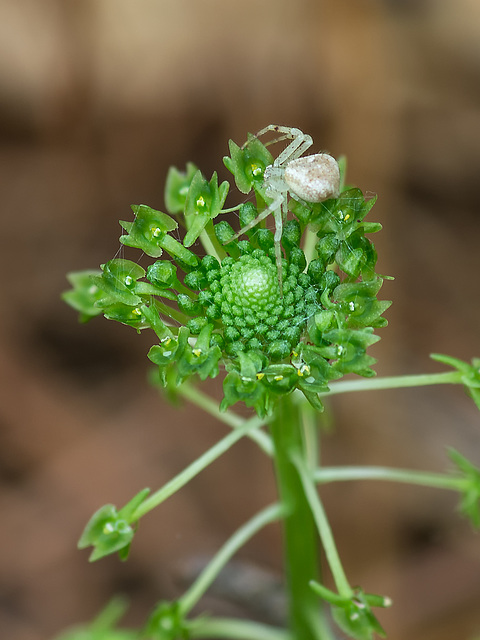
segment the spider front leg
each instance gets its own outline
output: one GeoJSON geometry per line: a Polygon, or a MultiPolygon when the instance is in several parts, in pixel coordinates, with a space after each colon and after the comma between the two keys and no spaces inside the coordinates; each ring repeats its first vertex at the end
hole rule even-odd
{"type": "Polygon", "coordinates": [[[268,125],[254,135],[258,138],[266,133],[272,131],[282,134],[278,137],[266,143],[267,146],[286,140],[292,140],[282,152],[278,156],[274,162],[274,166],[279,167],[283,166],[292,160],[299,158],[313,144],[313,140],[311,136],[302,132],[301,130],[297,128],[278,125],[268,125]]]}
{"type": "Polygon", "coordinates": [[[273,212],[275,223],[274,243],[277,272],[280,294],[283,299],[283,289],[282,266],[282,258],[281,241],[283,233],[283,222],[286,215],[286,211],[283,211],[283,206],[286,210],[286,200],[282,199],[281,205],[276,209],[273,212]]]}
{"type": "Polygon", "coordinates": [[[282,260],[281,241],[283,230],[283,218],[285,214],[286,204],[285,194],[278,193],[268,207],[241,229],[224,244],[228,244],[250,230],[263,220],[270,214],[273,213],[275,222],[274,247],[279,286],[281,295],[283,296],[282,269],[282,260]]]}

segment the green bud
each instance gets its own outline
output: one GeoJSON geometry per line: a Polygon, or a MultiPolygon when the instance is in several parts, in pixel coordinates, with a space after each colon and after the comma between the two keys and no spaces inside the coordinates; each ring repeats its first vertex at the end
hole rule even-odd
{"type": "Polygon", "coordinates": [[[234,175],[235,182],[237,187],[241,192],[246,194],[250,192],[252,188],[260,189],[263,183],[263,176],[265,168],[273,163],[273,158],[265,146],[253,135],[249,134],[246,145],[240,149],[231,139],[229,142],[230,157],[224,157],[223,161],[228,170],[234,175]]]}
{"type": "Polygon", "coordinates": [[[200,314],[202,310],[202,306],[196,301],[191,299],[188,295],[184,294],[178,294],[177,299],[177,303],[180,310],[186,314],[190,316],[194,316],[200,314]]]}
{"type": "Polygon", "coordinates": [[[226,198],[229,187],[228,182],[224,182],[219,186],[216,172],[214,172],[209,183],[204,177],[199,169],[192,179],[186,199],[185,208],[185,219],[188,231],[184,239],[184,246],[189,247],[195,242],[208,223],[220,213],[226,198]]]}
{"type": "Polygon", "coordinates": [[[173,166],[169,169],[167,176],[165,188],[165,203],[167,210],[170,214],[184,213],[187,194],[193,178],[199,169],[192,163],[187,163],[186,168],[186,172],[181,172],[173,166]]]}
{"type": "Polygon", "coordinates": [[[147,278],[154,284],[161,287],[171,287],[176,280],[176,268],[170,261],[162,260],[155,262],[147,268],[147,278]]]}
{"type": "Polygon", "coordinates": [[[162,248],[161,241],[165,235],[177,228],[178,224],[169,216],[163,213],[145,205],[132,205],[132,209],[135,215],[135,222],[120,221],[120,225],[127,231],[127,235],[120,236],[120,242],[125,245],[141,249],[148,255],[152,257],[160,257],[162,254],[162,248]]]}
{"type": "Polygon", "coordinates": [[[96,283],[103,273],[99,270],[86,270],[84,271],[74,272],[67,274],[67,279],[73,288],[67,291],[62,294],[62,299],[80,314],[79,319],[81,322],[85,322],[102,313],[102,309],[96,304],[105,294],[92,279],[93,275],[97,278],[96,283]]]}
{"type": "Polygon", "coordinates": [[[246,226],[258,217],[258,212],[254,204],[250,202],[246,202],[241,205],[239,209],[239,221],[241,228],[246,226]]]}

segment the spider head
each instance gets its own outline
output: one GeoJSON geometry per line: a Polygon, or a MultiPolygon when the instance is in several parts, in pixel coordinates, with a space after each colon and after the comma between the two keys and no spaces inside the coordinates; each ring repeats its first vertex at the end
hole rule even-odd
{"type": "Polygon", "coordinates": [[[277,165],[273,164],[266,167],[264,173],[264,180],[263,185],[267,192],[283,193],[287,193],[289,189],[289,185],[286,183],[285,176],[285,168],[277,165]]]}

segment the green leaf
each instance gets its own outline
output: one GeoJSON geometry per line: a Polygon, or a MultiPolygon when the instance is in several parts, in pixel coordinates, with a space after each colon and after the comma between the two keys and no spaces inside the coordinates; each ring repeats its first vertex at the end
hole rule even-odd
{"type": "Polygon", "coordinates": [[[189,636],[187,624],[181,612],[180,605],[176,602],[160,602],[155,609],[149,618],[142,632],[140,637],[150,640],[186,640],[189,636]]]}
{"type": "Polygon", "coordinates": [[[185,208],[185,219],[187,227],[187,233],[184,239],[184,246],[189,247],[195,242],[208,223],[212,220],[220,213],[228,193],[229,185],[226,181],[219,186],[216,172],[214,172],[209,183],[204,177],[199,169],[195,174],[191,182],[186,199],[185,208]]]}
{"type": "Polygon", "coordinates": [[[365,233],[374,233],[378,232],[382,230],[382,226],[380,223],[370,222],[363,222],[362,225],[364,234],[365,233]]]}
{"type": "Polygon", "coordinates": [[[243,193],[248,194],[253,188],[260,190],[263,184],[263,175],[266,167],[273,163],[273,157],[264,145],[253,134],[248,134],[247,143],[241,148],[230,139],[229,143],[230,157],[226,156],[223,160],[226,167],[233,174],[237,188],[243,193]]]}
{"type": "Polygon", "coordinates": [[[125,304],[117,303],[109,306],[104,309],[104,316],[106,319],[113,320],[132,327],[138,330],[144,329],[150,326],[142,311],[142,306],[133,307],[125,304]]]}
{"type": "Polygon", "coordinates": [[[134,532],[132,525],[135,525],[134,513],[137,508],[145,499],[151,490],[147,488],[139,492],[119,512],[113,504],[105,505],[95,512],[87,524],[78,543],[78,548],[83,549],[91,546],[95,547],[88,560],[95,561],[107,555],[117,552],[123,561],[127,558],[134,532]]]}
{"type": "Polygon", "coordinates": [[[473,358],[471,364],[450,356],[442,354],[431,354],[430,357],[434,360],[458,370],[461,374],[461,381],[464,386],[467,393],[473,400],[480,411],[480,359],[476,358],[473,358]]]}
{"type": "Polygon", "coordinates": [[[376,296],[382,285],[383,281],[381,277],[377,277],[375,280],[351,283],[344,283],[337,286],[333,292],[333,299],[342,306],[342,311],[348,316],[346,323],[350,328],[357,328],[369,326],[383,326],[388,322],[384,319],[379,318],[391,305],[391,301],[377,301],[376,296]]]}
{"type": "Polygon", "coordinates": [[[190,251],[180,242],[168,235],[165,235],[159,239],[159,243],[179,264],[182,267],[186,266],[194,269],[198,264],[198,259],[196,255],[190,251]]]}
{"type": "Polygon", "coordinates": [[[263,382],[265,375],[262,371],[263,361],[260,355],[254,352],[245,353],[240,351],[237,358],[241,370],[234,369],[229,372],[225,378],[223,384],[224,397],[220,406],[220,410],[224,411],[230,406],[240,401],[245,402],[246,406],[254,408],[257,413],[260,417],[264,417],[269,414],[273,406],[270,396],[269,391],[263,382]]]}
{"type": "Polygon", "coordinates": [[[147,356],[154,364],[158,365],[159,377],[160,382],[164,388],[167,384],[167,380],[171,380],[168,372],[174,373],[175,385],[179,384],[176,366],[176,362],[181,358],[188,344],[188,339],[190,332],[188,328],[184,327],[180,327],[179,332],[177,337],[167,334],[160,340],[160,344],[152,346],[147,356]]]}
{"type": "Polygon", "coordinates": [[[145,273],[144,269],[134,262],[129,260],[121,259],[113,259],[102,265],[102,276],[92,276],[92,282],[105,293],[96,303],[99,308],[103,308],[118,304],[122,305],[135,306],[141,303],[141,297],[135,293],[136,284],[138,279],[144,277],[145,273]]]}
{"type": "Polygon", "coordinates": [[[134,222],[120,221],[122,228],[128,232],[120,237],[120,242],[124,245],[140,249],[153,258],[162,256],[162,248],[161,241],[166,234],[177,229],[178,225],[176,221],[166,214],[156,210],[146,205],[132,205],[131,207],[135,215],[134,222]]]}
{"type": "Polygon", "coordinates": [[[178,370],[180,378],[182,382],[188,377],[194,374],[198,374],[201,379],[205,380],[209,377],[213,378],[217,376],[219,371],[218,363],[222,355],[222,351],[218,345],[214,344],[210,347],[210,341],[213,328],[212,324],[206,324],[201,330],[199,335],[194,345],[187,344],[181,356],[178,361],[178,370]]]}
{"type": "Polygon", "coordinates": [[[311,348],[324,357],[332,361],[332,367],[343,374],[354,373],[367,377],[371,377],[376,374],[370,367],[377,361],[366,354],[366,349],[381,338],[373,334],[373,329],[368,327],[364,330],[342,329],[334,329],[326,333],[323,337],[325,341],[331,343],[328,347],[313,347],[311,348]]]}
{"type": "Polygon", "coordinates": [[[161,340],[165,338],[173,338],[173,333],[161,319],[155,304],[154,300],[150,306],[144,305],[140,307],[141,312],[146,321],[156,334],[159,339],[161,340]]]}
{"type": "Polygon", "coordinates": [[[171,214],[184,213],[187,195],[192,179],[199,169],[192,163],[187,163],[186,168],[186,172],[181,172],[176,168],[171,166],[168,172],[165,187],[165,192],[164,196],[166,209],[171,214]]]}
{"type": "Polygon", "coordinates": [[[116,597],[111,600],[104,609],[91,623],[84,625],[80,625],[67,630],[55,638],[55,640],[138,640],[138,631],[122,629],[116,629],[116,624],[126,611],[127,604],[123,598],[116,597]]]}
{"type": "Polygon", "coordinates": [[[73,288],[67,291],[62,294],[62,299],[80,314],[79,319],[82,322],[86,322],[102,313],[102,309],[97,306],[97,302],[103,297],[104,293],[92,279],[94,277],[100,277],[102,273],[100,270],[85,270],[67,274],[67,278],[73,288]]]}
{"type": "Polygon", "coordinates": [[[373,613],[371,607],[389,607],[392,603],[390,598],[385,597],[374,594],[366,594],[359,588],[355,588],[350,598],[346,598],[332,591],[315,581],[311,581],[310,586],[322,599],[331,604],[332,608],[332,616],[340,628],[351,638],[355,640],[373,640],[375,633],[386,638],[386,633],[373,613]]]}
{"type": "Polygon", "coordinates": [[[463,490],[459,508],[462,514],[469,519],[475,528],[480,528],[480,469],[475,466],[467,459],[454,449],[450,447],[449,452],[449,458],[453,461],[460,471],[465,480],[465,486],[463,490]]]}
{"type": "Polygon", "coordinates": [[[89,559],[92,562],[118,551],[128,549],[134,536],[134,530],[126,520],[120,517],[114,505],[108,504],[99,509],[92,517],[86,526],[78,543],[78,548],[82,549],[90,546],[94,547],[89,559]]]}

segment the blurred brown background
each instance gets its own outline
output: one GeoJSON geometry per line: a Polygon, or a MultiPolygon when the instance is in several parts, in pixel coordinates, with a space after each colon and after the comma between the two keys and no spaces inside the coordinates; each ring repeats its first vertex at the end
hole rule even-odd
{"type": "MultiPolygon", "coordinates": [[[[395,300],[380,344],[374,348],[380,375],[441,370],[427,355],[434,350],[465,358],[479,354],[479,298],[480,44],[480,6],[477,0],[229,0],[0,0],[0,204],[2,211],[1,411],[0,416],[0,638],[7,640],[49,640],[65,626],[93,617],[115,592],[126,594],[132,602],[125,623],[139,625],[158,599],[177,596],[192,572],[237,526],[275,497],[270,466],[250,442],[243,442],[142,522],[128,564],[111,557],[91,566],[74,545],[91,512],[107,501],[122,505],[143,486],[158,487],[224,434],[227,428],[187,406],[178,413],[146,385],[146,353],[153,338],[100,319],[79,327],[74,313],[59,301],[67,271],[93,267],[113,257],[118,248],[119,220],[130,218],[129,204],[143,202],[162,210],[164,178],[169,165],[195,161],[209,177],[214,169],[228,179],[222,163],[229,137],[241,144],[247,135],[270,123],[294,125],[313,135],[316,149],[349,156],[349,181],[380,196],[371,218],[382,222],[384,230],[376,239],[380,272],[397,277],[384,285],[383,297],[395,300]]],[[[384,484],[366,483],[325,488],[325,500],[349,578],[369,591],[391,595],[396,606],[380,616],[392,640],[470,640],[480,633],[480,540],[454,512],[457,498],[445,493],[384,484]]],[[[442,471],[446,466],[445,445],[454,446],[480,465],[480,421],[473,405],[457,387],[339,397],[331,406],[335,429],[324,439],[323,458],[326,464],[385,464],[442,471]]],[[[275,591],[281,553],[279,531],[272,526],[256,537],[239,557],[235,570],[204,602],[205,609],[278,622],[283,613],[275,591]],[[263,594],[251,596],[261,583],[263,594]]]]}

